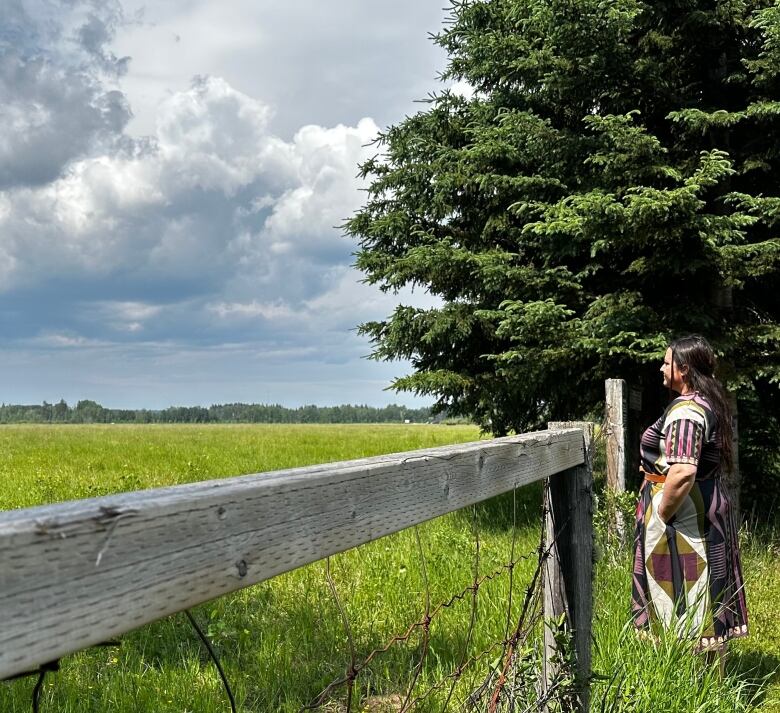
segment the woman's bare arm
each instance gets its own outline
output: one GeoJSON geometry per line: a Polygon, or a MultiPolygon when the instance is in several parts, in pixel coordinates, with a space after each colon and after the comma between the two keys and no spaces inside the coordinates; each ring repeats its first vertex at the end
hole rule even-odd
{"type": "Polygon", "coordinates": [[[670,466],[663,489],[663,496],[658,509],[658,514],[662,521],[667,522],[672,518],[692,488],[697,470],[695,465],[676,463],[670,466]]]}

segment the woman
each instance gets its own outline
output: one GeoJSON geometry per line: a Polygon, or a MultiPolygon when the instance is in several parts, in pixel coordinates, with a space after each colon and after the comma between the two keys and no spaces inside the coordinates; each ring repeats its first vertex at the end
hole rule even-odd
{"type": "Polygon", "coordinates": [[[661,417],[644,432],[641,442],[641,469],[645,477],[637,507],[632,596],[632,610],[635,627],[646,630],[654,619],[686,636],[697,637],[699,650],[724,652],[726,640],[747,635],[747,612],[736,531],[727,495],[721,482],[723,472],[732,468],[732,427],[730,407],[725,391],[714,376],[716,360],[712,349],[703,337],[689,336],[674,341],[667,350],[661,370],[665,386],[679,395],[671,401],[661,417]]]}

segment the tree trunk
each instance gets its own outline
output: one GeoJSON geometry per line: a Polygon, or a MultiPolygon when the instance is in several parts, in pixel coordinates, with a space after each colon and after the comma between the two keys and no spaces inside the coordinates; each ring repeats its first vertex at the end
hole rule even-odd
{"type": "Polygon", "coordinates": [[[741,524],[741,505],[740,501],[741,481],[741,473],[739,465],[738,413],[737,399],[731,394],[730,399],[732,411],[732,423],[733,433],[732,438],[733,466],[732,473],[723,473],[723,482],[729,495],[734,522],[738,528],[741,524]]]}

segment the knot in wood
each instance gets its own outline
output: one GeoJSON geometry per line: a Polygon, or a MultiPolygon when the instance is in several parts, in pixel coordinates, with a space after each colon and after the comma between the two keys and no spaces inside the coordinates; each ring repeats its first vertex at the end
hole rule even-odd
{"type": "Polygon", "coordinates": [[[247,575],[248,568],[247,564],[245,560],[241,560],[236,564],[237,568],[239,577],[243,578],[247,575]]]}

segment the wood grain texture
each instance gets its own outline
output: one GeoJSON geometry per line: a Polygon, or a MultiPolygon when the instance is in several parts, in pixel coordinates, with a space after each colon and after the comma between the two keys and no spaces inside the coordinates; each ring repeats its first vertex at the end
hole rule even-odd
{"type": "Polygon", "coordinates": [[[607,486],[617,492],[622,492],[626,491],[627,473],[627,457],[628,385],[624,379],[607,379],[605,383],[606,405],[606,430],[607,486]]]}
{"type": "Polygon", "coordinates": [[[564,429],[262,474],[257,474],[0,513],[0,680],[211,599],[570,468],[585,460],[581,431],[564,429]]]}
{"type": "MultiPolygon", "coordinates": [[[[548,425],[552,429],[579,427],[586,457],[583,464],[551,476],[546,496],[546,540],[550,553],[545,563],[544,578],[544,617],[546,622],[557,620],[563,615],[566,628],[572,635],[576,659],[577,697],[573,710],[588,713],[590,702],[593,557],[593,424],[586,422],[555,422],[548,425]]],[[[545,686],[556,676],[555,643],[552,628],[548,625],[545,629],[545,686]]]]}

